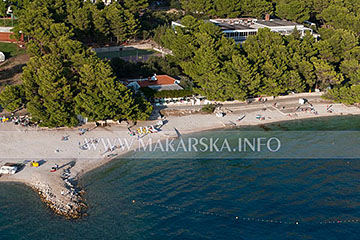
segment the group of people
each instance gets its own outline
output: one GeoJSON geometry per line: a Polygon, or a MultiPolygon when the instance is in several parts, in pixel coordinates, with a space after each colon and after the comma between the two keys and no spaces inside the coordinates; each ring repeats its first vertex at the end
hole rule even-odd
{"type": "Polygon", "coordinates": [[[25,127],[30,126],[31,126],[30,118],[27,116],[22,116],[16,117],[18,116],[7,117],[3,116],[5,117],[0,117],[0,123],[11,122],[15,124],[16,125],[20,125],[25,127]]]}

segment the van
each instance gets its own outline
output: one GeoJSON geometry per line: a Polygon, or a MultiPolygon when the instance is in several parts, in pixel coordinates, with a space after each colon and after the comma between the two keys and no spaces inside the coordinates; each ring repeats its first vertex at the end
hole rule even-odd
{"type": "Polygon", "coordinates": [[[2,166],[0,169],[0,174],[11,174],[11,175],[15,174],[18,169],[16,166],[2,166]]]}

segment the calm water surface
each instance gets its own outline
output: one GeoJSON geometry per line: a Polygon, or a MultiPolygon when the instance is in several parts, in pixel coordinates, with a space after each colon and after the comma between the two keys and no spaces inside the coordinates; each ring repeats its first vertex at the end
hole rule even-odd
{"type": "MultiPolygon", "coordinates": [[[[86,189],[86,198],[89,205],[88,216],[78,221],[68,221],[51,213],[40,200],[35,192],[23,185],[10,183],[0,183],[0,239],[185,239],[360,239],[360,223],[319,224],[325,221],[360,220],[360,160],[352,159],[298,159],[294,160],[288,159],[253,159],[247,160],[219,155],[218,159],[214,158],[214,153],[203,153],[195,159],[148,159],[144,153],[132,153],[125,158],[119,159],[86,175],[80,182],[86,189]],[[282,221],[290,224],[264,222],[260,220],[282,221]]],[[[257,130],[319,130],[360,130],[360,117],[339,117],[268,125],[264,128],[256,127],[250,129],[257,130]]],[[[311,134],[314,141],[323,141],[313,131],[306,131],[303,136],[311,134]]],[[[337,145],[329,146],[329,151],[344,151],[344,147],[337,149],[337,145]]],[[[223,131],[224,136],[231,136],[240,130],[223,131]]],[[[360,142],[352,141],[348,145],[360,144],[360,142]]],[[[202,133],[210,137],[212,132],[202,133]]]]}

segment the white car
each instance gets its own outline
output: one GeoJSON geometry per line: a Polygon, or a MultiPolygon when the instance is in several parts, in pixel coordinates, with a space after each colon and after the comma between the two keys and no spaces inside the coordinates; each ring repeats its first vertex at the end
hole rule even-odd
{"type": "Polygon", "coordinates": [[[10,174],[12,175],[16,173],[17,169],[17,167],[15,166],[2,166],[0,169],[0,174],[10,174]]]}

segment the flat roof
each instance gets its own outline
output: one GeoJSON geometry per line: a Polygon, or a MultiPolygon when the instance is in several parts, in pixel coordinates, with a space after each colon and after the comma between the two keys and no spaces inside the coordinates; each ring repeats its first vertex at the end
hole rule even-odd
{"type": "Polygon", "coordinates": [[[153,89],[155,89],[159,91],[168,90],[180,90],[184,89],[180,86],[176,84],[172,84],[168,85],[153,85],[147,86],[153,89]]]}
{"type": "Polygon", "coordinates": [[[250,24],[246,24],[252,22],[253,19],[243,18],[238,18],[234,19],[212,19],[208,21],[216,25],[222,29],[220,30],[246,30],[255,29],[251,26],[248,25],[250,24]]]}
{"type": "Polygon", "coordinates": [[[257,20],[256,23],[259,24],[269,27],[281,27],[294,26],[301,25],[296,23],[284,20],[277,20],[273,19],[269,21],[263,20],[257,20]]]}
{"type": "MultiPolygon", "coordinates": [[[[309,29],[304,27],[304,25],[289,21],[286,20],[276,19],[265,20],[261,19],[260,20],[253,18],[215,18],[217,19],[203,20],[206,22],[210,22],[219,27],[223,31],[243,31],[247,32],[252,30],[257,31],[258,29],[267,27],[271,29],[273,28],[275,31],[280,29],[283,27],[285,31],[290,28],[295,26],[299,29],[309,29]]],[[[178,21],[175,23],[180,24],[181,21],[178,21]]]]}
{"type": "Polygon", "coordinates": [[[223,30],[247,30],[254,29],[249,26],[244,25],[240,24],[236,24],[222,23],[213,23],[218,26],[223,30]]]}

